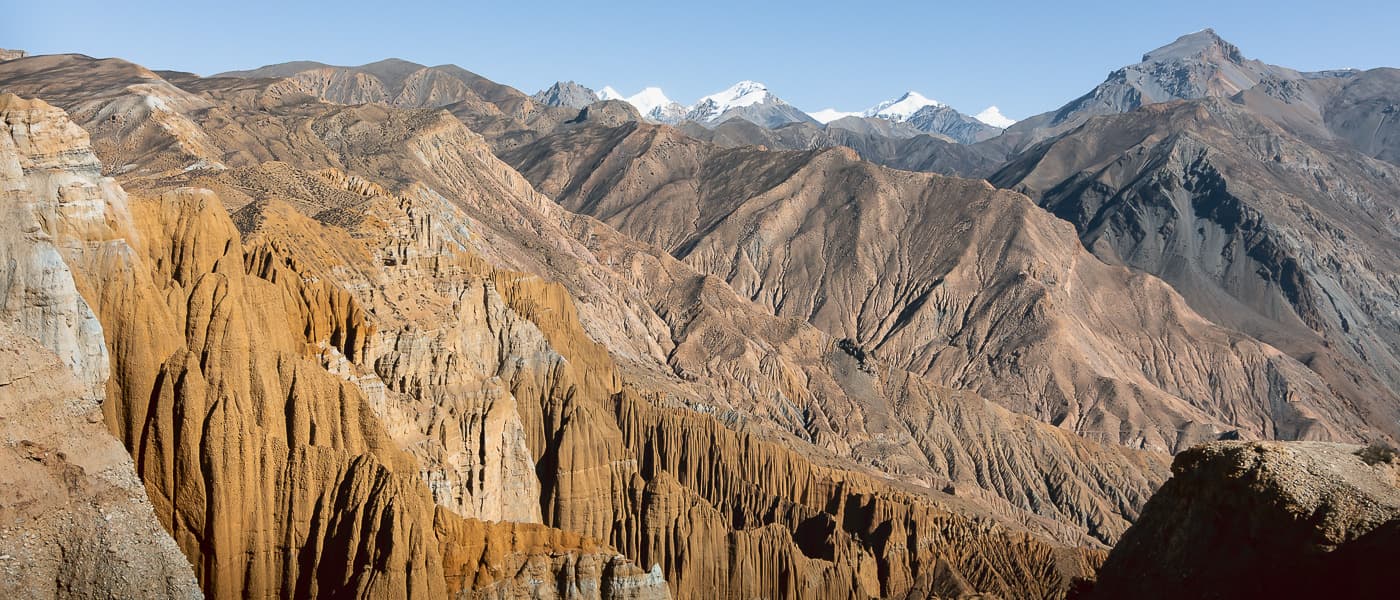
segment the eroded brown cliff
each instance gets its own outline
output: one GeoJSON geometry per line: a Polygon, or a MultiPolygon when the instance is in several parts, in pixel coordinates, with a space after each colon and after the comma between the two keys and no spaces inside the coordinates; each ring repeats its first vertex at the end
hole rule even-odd
{"type": "MultiPolygon", "coordinates": [[[[115,435],[128,446],[159,520],[190,559],[206,593],[213,596],[273,597],[353,594],[383,597],[441,597],[453,592],[444,576],[439,545],[464,541],[451,537],[466,527],[457,515],[439,514],[412,458],[397,447],[358,387],[327,370],[317,358],[311,336],[328,336],[353,354],[356,310],[314,284],[283,286],[251,274],[240,235],[216,196],[205,190],[177,189],[153,198],[126,199],[120,188],[96,176],[97,164],[86,144],[86,133],[69,125],[63,113],[40,102],[24,103],[24,128],[7,112],[8,133],[24,160],[42,165],[46,156],[75,157],[74,164],[94,167],[70,172],[49,164],[50,179],[78,178],[73,188],[93,209],[82,219],[53,219],[47,232],[65,249],[77,286],[102,322],[112,373],[103,407],[115,435]],[[21,137],[27,131],[68,133],[47,147],[21,137]]],[[[596,546],[589,559],[613,565],[607,572],[578,571],[592,582],[558,578],[560,586],[630,585],[656,579],[596,546]]],[[[565,538],[548,549],[530,547],[513,551],[520,560],[536,559],[536,552],[577,553],[582,548],[565,538]]],[[[474,575],[481,565],[453,565],[483,581],[495,581],[491,575],[474,575]]],[[[666,594],[653,584],[641,598],[666,594]]]]}

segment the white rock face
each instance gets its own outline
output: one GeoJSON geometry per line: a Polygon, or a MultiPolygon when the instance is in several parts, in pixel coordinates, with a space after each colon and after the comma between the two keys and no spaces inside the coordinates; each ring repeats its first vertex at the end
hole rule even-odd
{"type": "Polygon", "coordinates": [[[0,263],[7,270],[0,279],[0,317],[14,332],[32,337],[59,356],[85,386],[84,398],[95,404],[102,400],[110,365],[100,323],[77,289],[60,247],[59,235],[83,233],[106,228],[105,217],[109,197],[124,204],[124,194],[111,180],[100,176],[100,167],[90,150],[85,151],[88,134],[70,122],[52,120],[52,107],[31,105],[9,95],[8,109],[1,112],[7,131],[0,138],[0,190],[5,202],[0,207],[0,263]]]}

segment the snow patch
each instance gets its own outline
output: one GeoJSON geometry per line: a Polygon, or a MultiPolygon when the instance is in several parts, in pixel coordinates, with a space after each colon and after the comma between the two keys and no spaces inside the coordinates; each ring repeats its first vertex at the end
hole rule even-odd
{"type": "Polygon", "coordinates": [[[153,95],[145,95],[143,98],[146,106],[153,110],[170,111],[168,104],[163,99],[153,95]]]}
{"type": "Polygon", "coordinates": [[[826,124],[839,119],[847,117],[857,117],[862,116],[862,112],[856,111],[852,112],[848,111],[839,111],[833,108],[829,108],[814,112],[808,114],[813,118],[822,124],[826,124]]]}

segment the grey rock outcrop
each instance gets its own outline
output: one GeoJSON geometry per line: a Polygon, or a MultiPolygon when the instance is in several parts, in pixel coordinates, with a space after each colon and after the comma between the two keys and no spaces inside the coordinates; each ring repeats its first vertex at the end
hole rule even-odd
{"type": "Polygon", "coordinates": [[[580,109],[600,100],[599,96],[591,89],[572,81],[555,82],[549,88],[539,91],[531,97],[536,101],[549,106],[580,109]]]}
{"type": "Polygon", "coordinates": [[[946,136],[960,143],[972,144],[996,137],[1002,133],[1002,129],[987,124],[945,105],[930,105],[920,109],[903,122],[922,132],[946,136]]]}
{"type": "Polygon", "coordinates": [[[634,106],[622,100],[604,100],[589,105],[581,109],[575,118],[567,122],[565,126],[576,125],[585,123],[609,126],[618,126],[628,122],[641,120],[642,116],[634,106]]]}

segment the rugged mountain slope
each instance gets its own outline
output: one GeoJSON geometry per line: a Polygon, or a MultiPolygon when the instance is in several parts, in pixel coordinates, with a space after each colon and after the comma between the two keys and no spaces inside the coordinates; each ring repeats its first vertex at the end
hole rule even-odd
{"type": "Polygon", "coordinates": [[[895,366],[953,387],[975,390],[1014,409],[1100,440],[1169,451],[1225,435],[1293,439],[1351,439],[1364,435],[1384,435],[1305,367],[1276,350],[1203,320],[1158,280],[1105,265],[1080,248],[1072,230],[1019,195],[995,191],[984,183],[882,169],[855,159],[848,149],[780,154],[751,149],[723,150],[690,140],[665,128],[582,128],[552,136],[504,156],[534,183],[569,209],[598,217],[637,239],[654,243],[702,272],[724,279],[740,294],[776,315],[801,319],[895,366]]]}
{"type": "Polygon", "coordinates": [[[1393,593],[1400,579],[1390,562],[1400,548],[1400,462],[1393,449],[1314,443],[1234,443],[1209,444],[1180,454],[1173,465],[1173,477],[1149,503],[1140,521],[1129,530],[1101,569],[1097,583],[1082,588],[1075,598],[1278,598],[1324,597],[1381,598],[1393,593]]]}
{"type": "Polygon", "coordinates": [[[4,63],[4,75],[0,77],[0,90],[23,93],[41,86],[55,88],[50,96],[69,110],[77,122],[87,125],[97,139],[96,151],[102,153],[111,172],[126,172],[140,168],[148,171],[163,171],[202,161],[211,166],[218,166],[218,154],[201,131],[186,116],[186,110],[208,108],[208,102],[171,84],[144,67],[119,60],[99,60],[80,55],[54,55],[29,57],[4,63]],[[86,88],[73,84],[84,81],[101,82],[86,88]]]}
{"type": "MultiPolygon", "coordinates": [[[[760,83],[742,82],[728,90],[713,95],[688,108],[668,99],[659,88],[648,88],[626,99],[614,91],[598,97],[603,100],[620,100],[636,107],[640,118],[612,110],[614,126],[628,119],[676,125],[692,136],[726,146],[759,145],[777,149],[811,149],[844,145],[857,150],[865,159],[896,168],[973,177],[989,177],[1004,160],[1006,151],[998,146],[965,146],[956,143],[988,138],[991,128],[944,107],[929,107],[928,121],[938,127],[950,128],[961,141],[932,130],[922,131],[913,124],[873,117],[824,126],[772,94],[760,83]]],[[[200,81],[187,74],[171,74],[173,81],[194,90],[210,86],[229,87],[216,81],[225,76],[260,80],[249,85],[268,88],[272,95],[302,93],[340,104],[371,102],[403,107],[445,107],[475,132],[485,136],[496,152],[505,152],[586,119],[574,108],[550,99],[549,89],[531,97],[453,66],[423,67],[392,59],[359,67],[331,67],[317,63],[297,62],[223,74],[200,81]],[[422,97],[405,92],[414,78],[454,78],[462,79],[465,90],[422,97]],[[400,72],[386,84],[377,77],[392,66],[400,72]],[[412,75],[403,74],[416,67],[412,75]]]]}
{"type": "Polygon", "coordinates": [[[1040,142],[1072,131],[1092,117],[1132,112],[1142,107],[1170,101],[1228,98],[1258,117],[1269,120],[1295,136],[1322,149],[1347,148],[1394,164],[1397,159],[1394,111],[1400,99],[1400,80],[1394,69],[1353,70],[1347,69],[1305,73],[1245,58],[1239,49],[1208,29],[1188,35],[1145,55],[1142,62],[1117,70],[1092,91],[1056,110],[1009,125],[1005,135],[985,142],[986,150],[1013,156],[1040,142]]]}
{"type": "MultiPolygon", "coordinates": [[[[698,379],[687,395],[704,399],[706,404],[732,405],[736,398],[753,398],[754,405],[731,406],[730,411],[776,421],[780,429],[832,445],[836,439],[825,417],[793,418],[793,403],[805,410],[844,414],[833,407],[819,408],[817,403],[840,403],[851,417],[843,425],[846,441],[833,448],[866,460],[889,459],[887,444],[853,444],[898,432],[855,417],[870,400],[831,382],[833,341],[808,331],[795,336],[790,325],[756,314],[751,329],[728,326],[750,309],[722,288],[700,285],[699,275],[653,250],[635,247],[629,240],[557,210],[551,202],[530,192],[527,184],[494,160],[468,132],[438,115],[427,115],[433,124],[411,120],[395,125],[396,116],[368,109],[331,111],[324,125],[311,125],[313,131],[326,131],[344,163],[360,172],[376,172],[405,182],[430,181],[467,205],[468,221],[491,225],[496,231],[483,238],[467,238],[482,254],[524,269],[542,271],[592,300],[583,306],[585,324],[615,352],[639,362],[647,378],[665,378],[674,387],[676,374],[698,379]],[[336,132],[402,130],[406,146],[457,149],[427,154],[427,162],[405,161],[392,139],[342,137],[336,132]],[[792,390],[791,375],[762,366],[775,350],[798,362],[805,385],[792,390]],[[557,241],[574,235],[594,249],[610,239],[607,259],[557,241]],[[705,348],[719,341],[736,346],[737,356],[701,351],[699,331],[705,331],[705,348]],[[727,304],[697,313],[674,310],[698,302],[727,304]],[[647,333],[641,336],[616,329],[618,322],[647,333]],[[522,213],[517,219],[502,215],[507,206],[522,213]],[[624,280],[603,267],[615,263],[624,280]],[[632,312],[643,306],[654,306],[657,313],[632,312]],[[638,299],[621,304],[619,298],[634,295],[638,299]],[[650,338],[657,345],[637,344],[650,338]]],[[[923,456],[916,444],[892,446],[904,458],[892,462],[931,485],[941,481],[965,481],[979,471],[966,471],[923,456]]],[[[1015,499],[1017,507],[1039,506],[1018,485],[1039,489],[1033,469],[1016,466],[1018,484],[1007,485],[977,474],[979,484],[1015,499]]],[[[1119,526],[1109,514],[1132,509],[1107,503],[1091,512],[1104,513],[1101,535],[1110,540],[1119,526]]],[[[1081,511],[1085,497],[1066,497],[1039,510],[1052,514],[1058,510],[1081,511]]],[[[1138,490],[1149,490],[1157,470],[1149,460],[1149,479],[1117,483],[1138,490]]],[[[996,450],[989,444],[963,450],[969,460],[981,460],[996,450]]],[[[1094,487],[1110,485],[1115,475],[1080,476],[1094,487]]],[[[1124,459],[1105,455],[1099,459],[1116,464],[1124,459]]],[[[922,398],[943,393],[923,388],[922,398]]],[[[438,217],[439,222],[455,222],[461,218],[438,217]]],[[[327,154],[320,150],[299,154],[310,156],[327,154]]],[[[987,410],[980,400],[967,405],[987,410]]],[[[288,129],[305,128],[292,120],[288,129]]]]}
{"type": "Polygon", "coordinates": [[[1147,53],[1139,63],[1112,72],[1105,81],[1093,90],[1057,110],[1025,119],[1009,127],[1000,143],[1015,152],[1074,128],[1093,116],[1128,112],[1149,104],[1177,100],[1232,96],[1266,81],[1295,81],[1303,79],[1303,75],[1295,71],[1245,58],[1237,47],[1222,39],[1210,28],[1178,38],[1172,43],[1147,53]]]}
{"type": "MultiPolygon", "coordinates": [[[[340,148],[342,159],[353,159],[356,171],[384,173],[406,182],[429,180],[441,189],[452,190],[450,196],[472,201],[469,212],[474,220],[505,229],[490,235],[491,243],[474,242],[482,254],[526,270],[541,270],[594,301],[584,304],[585,324],[591,324],[591,334],[608,342],[609,348],[642,362],[650,370],[675,379],[674,371],[688,376],[707,375],[692,393],[712,403],[728,404],[736,397],[750,396],[765,399],[756,404],[785,430],[810,438],[815,435],[832,444],[823,431],[829,431],[830,425],[792,417],[790,402],[815,410],[812,404],[821,399],[827,403],[839,401],[857,412],[869,399],[842,391],[836,385],[820,391],[815,379],[830,380],[828,352],[834,342],[805,334],[803,344],[781,343],[781,338],[792,337],[787,324],[757,322],[751,330],[738,330],[727,327],[718,331],[704,324],[712,332],[729,338],[728,343],[744,340],[740,347],[748,347],[755,331],[771,329],[778,338],[770,343],[805,349],[806,373],[800,377],[811,381],[812,392],[791,389],[784,376],[760,367],[762,360],[747,364],[724,364],[739,359],[758,358],[773,351],[758,347],[728,359],[700,353],[698,365],[689,364],[673,349],[687,329],[701,329],[692,322],[694,315],[657,315],[650,306],[681,306],[696,302],[696,298],[676,297],[675,290],[685,290],[696,276],[674,262],[657,264],[657,257],[645,257],[649,266],[615,267],[627,277],[625,282],[610,277],[600,257],[573,254],[581,249],[557,246],[557,239],[575,236],[595,247],[604,239],[616,239],[617,252],[639,255],[626,240],[593,227],[571,224],[574,219],[553,209],[548,199],[510,190],[529,189],[524,180],[513,179],[498,183],[496,179],[504,165],[480,165],[476,162],[489,154],[466,131],[434,116],[434,125],[409,121],[409,130],[422,131],[423,141],[409,135],[404,142],[411,147],[457,148],[471,152],[463,157],[435,152],[431,163],[407,162],[389,145],[379,144],[380,138],[367,148],[372,154],[340,148]],[[503,218],[501,196],[516,200],[522,213],[519,222],[531,222],[535,227],[517,227],[515,218],[503,218]],[[651,329],[642,336],[616,331],[616,323],[629,323],[629,328],[651,329]],[[560,229],[540,231],[540,223],[564,221],[560,229]],[[622,305],[609,305],[618,298],[630,298],[636,293],[646,296],[622,305]],[[665,274],[642,281],[634,280],[635,273],[665,274]],[[660,345],[637,345],[637,340],[656,340],[660,345]],[[482,189],[501,189],[494,194],[482,194],[482,189]],[[733,386],[735,393],[716,393],[733,386]],[[547,260],[540,260],[540,253],[545,253],[547,260]],[[669,329],[656,330],[657,324],[669,329]]],[[[910,444],[896,451],[905,458],[894,463],[904,470],[902,476],[915,476],[926,484],[937,485],[938,481],[965,480],[978,472],[949,469],[942,460],[931,460],[917,453],[918,446],[910,444]]],[[[399,125],[384,121],[391,114],[368,109],[337,110],[338,115],[324,124],[315,124],[312,129],[332,133],[342,130],[393,130],[399,125]],[[368,119],[368,123],[352,125],[344,119],[368,119]]],[[[889,462],[889,445],[860,445],[841,443],[836,449],[862,459],[889,462]]],[[[1016,506],[1038,506],[1012,484],[995,483],[998,479],[977,474],[978,483],[1015,499],[1016,506]]],[[[848,441],[858,442],[866,435],[884,435],[881,428],[869,427],[854,419],[843,426],[866,430],[843,432],[848,441]]],[[[705,318],[735,320],[738,314],[753,309],[731,301],[723,310],[703,314],[705,318]]],[[[1031,470],[1016,466],[1018,480],[1039,489],[1031,470]]],[[[990,445],[968,450],[970,457],[980,456],[994,448],[990,445]]],[[[326,148],[286,155],[300,155],[326,155],[326,148]]],[[[1063,498],[1066,510],[1083,510],[1069,507],[1083,499],[1063,498]]],[[[1141,491],[1150,480],[1124,484],[1141,491]]],[[[1115,526],[1104,529],[1100,535],[1112,539],[1115,526]]],[[[303,124],[287,123],[289,130],[305,129],[303,124]]],[[[1104,480],[1093,480],[1092,486],[1113,485],[1104,480]]],[[[1036,510],[1061,510],[1055,506],[1044,506],[1036,510]]],[[[243,136],[230,133],[232,141],[243,136]]],[[[1122,460],[1103,457],[1113,463],[1122,460]]],[[[753,407],[743,407],[751,415],[753,407]]],[[[1124,510],[1109,508],[1109,513],[1124,510]]]]}
{"type": "Polygon", "coordinates": [[[356,67],[333,66],[307,61],[271,65],[252,70],[221,73],[213,77],[264,78],[289,79],[311,95],[346,104],[381,103],[410,108],[444,106],[460,102],[497,102],[523,94],[454,66],[429,67],[397,59],[385,60],[356,67]]]}
{"type": "Polygon", "coordinates": [[[1328,129],[1334,136],[1346,141],[1355,149],[1369,156],[1395,164],[1400,164],[1400,69],[1381,68],[1339,77],[1340,88],[1328,97],[1321,111],[1328,129]]]}
{"type": "Polygon", "coordinates": [[[1372,160],[1344,148],[1308,144],[1250,108],[1223,99],[1151,106],[1131,113],[1099,118],[1026,154],[992,178],[996,184],[1022,191],[1077,227],[1084,244],[1106,262],[1134,267],[1164,277],[1203,315],[1272,344],[1304,362],[1382,432],[1395,437],[1393,425],[1400,414],[1400,325],[1393,307],[1400,305],[1400,223],[1400,172],[1392,165],[1372,160]]]}
{"type": "Polygon", "coordinates": [[[304,61],[271,65],[252,70],[228,72],[213,76],[263,80],[274,79],[295,90],[331,102],[342,104],[375,103],[404,108],[448,108],[474,130],[486,136],[501,147],[509,147],[530,139],[539,131],[552,131],[560,122],[576,117],[578,109],[555,106],[537,100],[511,87],[497,83],[455,65],[425,66],[397,59],[389,59],[356,67],[333,66],[304,61]]]}
{"type": "MultiPolygon", "coordinates": [[[[543,581],[653,591],[662,578],[676,595],[716,589],[739,596],[1054,595],[1099,554],[1046,541],[1051,538],[1090,546],[1115,539],[1163,476],[1161,457],[1095,444],[882,364],[801,321],[777,318],[738,296],[726,285],[588,218],[565,212],[492,155],[485,142],[444,111],[331,105],[284,93],[279,80],[179,78],[180,84],[213,105],[184,113],[211,141],[221,162],[163,171],[132,170],[122,181],[138,194],[128,260],[103,254],[84,258],[81,272],[107,330],[120,386],[109,395],[108,419],[133,451],[165,523],[197,565],[205,589],[403,590],[530,584],[531,578],[482,557],[502,552],[556,575],[543,581]],[[546,543],[509,546],[453,513],[534,521],[516,499],[532,495],[544,526],[529,525],[546,543]],[[249,433],[231,437],[191,431],[178,438],[203,440],[196,451],[171,433],[207,412],[249,433]],[[382,542],[393,577],[334,569],[382,542]],[[207,469],[188,452],[203,456],[260,456],[267,474],[207,469]],[[199,522],[203,504],[184,494],[191,473],[212,480],[215,521],[199,522]],[[335,525],[362,514],[384,515],[373,531],[346,532],[335,525]],[[260,523],[261,536],[238,536],[239,518],[260,523]],[[642,570],[596,546],[661,568],[642,570]],[[280,547],[311,548],[291,562],[280,547]],[[883,470],[912,484],[890,483],[883,470]],[[272,448],[240,445],[266,439],[272,448]]],[[[87,80],[30,75],[8,78],[6,86],[40,85],[65,102],[82,102],[87,80]]]]}

